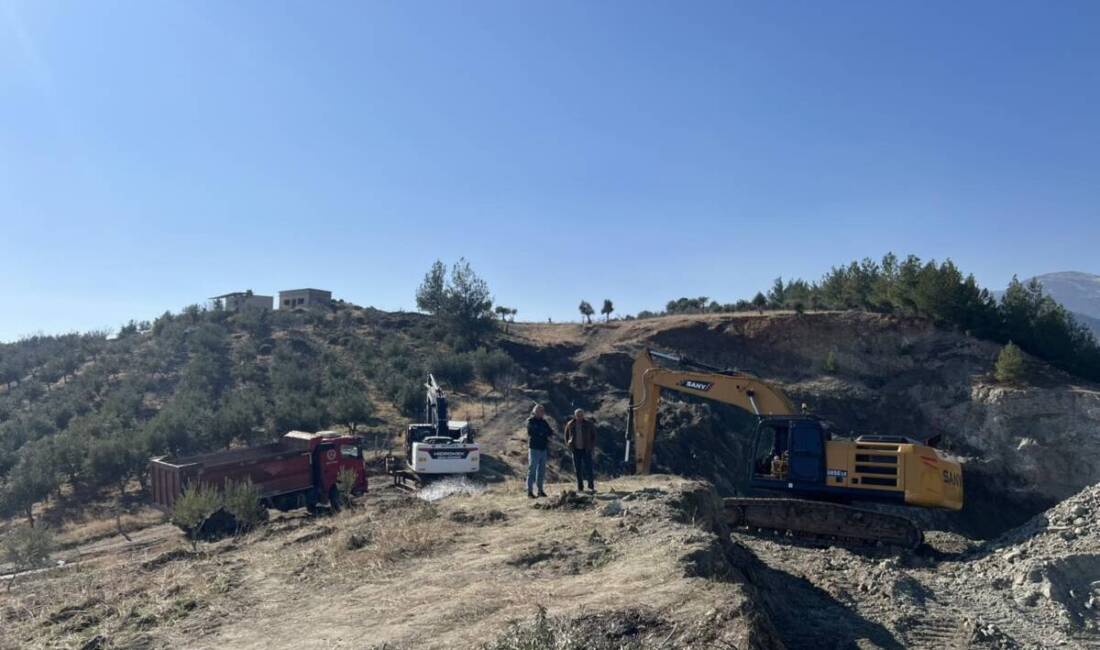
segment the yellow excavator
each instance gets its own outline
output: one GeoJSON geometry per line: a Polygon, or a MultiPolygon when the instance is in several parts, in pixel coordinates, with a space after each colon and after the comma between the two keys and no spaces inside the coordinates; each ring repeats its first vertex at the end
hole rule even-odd
{"type": "Polygon", "coordinates": [[[861,436],[852,440],[834,439],[826,422],[795,407],[781,389],[750,374],[712,366],[680,356],[643,349],[633,362],[627,429],[626,463],[634,462],[636,473],[650,473],[661,392],[672,391],[736,406],[757,416],[747,480],[751,494],[770,494],[771,498],[741,497],[725,499],[726,520],[732,525],[764,528],[862,542],[880,542],[911,548],[919,546],[924,538],[919,528],[905,517],[846,505],[852,501],[877,502],[928,508],[961,509],[963,504],[962,466],[922,442],[899,436],[861,436]]]}

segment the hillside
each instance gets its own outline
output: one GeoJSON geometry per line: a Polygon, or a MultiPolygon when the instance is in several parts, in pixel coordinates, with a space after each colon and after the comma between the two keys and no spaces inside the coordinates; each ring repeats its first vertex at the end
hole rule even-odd
{"type": "MultiPolygon", "coordinates": [[[[363,643],[376,647],[745,648],[876,647],[1039,647],[1052,638],[1074,648],[1100,643],[1089,584],[1100,579],[1093,528],[1083,524],[1100,508],[1089,486],[1100,482],[1100,390],[1033,360],[1035,373],[1027,386],[1003,386],[990,379],[999,346],[913,318],[858,312],[771,312],[673,316],[587,325],[515,323],[491,345],[517,363],[517,379],[496,389],[475,370],[455,389],[454,407],[480,429],[484,487],[435,490],[430,504],[395,491],[378,475],[359,509],[330,518],[280,514],[254,534],[204,545],[193,555],[179,533],[143,504],[140,472],[127,468],[124,499],[113,480],[95,486],[94,464],[73,464],[74,479],[35,504],[35,515],[58,533],[66,568],[26,577],[0,601],[0,646],[170,647],[330,647],[363,643]],[[642,346],[669,350],[760,374],[846,431],[932,437],[964,461],[967,505],[961,514],[904,510],[931,531],[921,552],[842,548],[725,528],[716,514],[717,497],[737,491],[751,419],[733,408],[669,399],[662,408],[655,477],[618,478],[631,357],[642,346]],[[556,483],[550,501],[533,504],[521,495],[526,451],[523,421],[533,401],[545,402],[555,427],[577,406],[591,411],[599,426],[599,495],[577,500],[556,483]],[[306,621],[325,623],[308,640],[297,635],[306,621]],[[115,534],[115,512],[131,540],[115,534]]],[[[28,387],[43,381],[46,360],[3,391],[6,434],[77,394],[90,406],[66,425],[12,452],[17,468],[29,451],[87,432],[93,442],[125,434],[145,444],[225,445],[216,434],[235,395],[255,391],[258,411],[229,444],[276,434],[289,415],[287,403],[317,420],[302,427],[354,426],[385,450],[414,413],[404,412],[402,390],[431,366],[462,376],[453,366],[485,367],[437,339],[426,317],[338,305],[328,313],[275,314],[266,331],[233,316],[197,314],[112,341],[93,339],[75,369],[29,399],[28,387]],[[222,328],[229,369],[214,411],[185,426],[191,437],[166,436],[165,416],[208,387],[212,327],[222,328]],[[333,405],[351,385],[370,398],[358,421],[342,424],[333,405]],[[122,421],[121,433],[102,424],[122,421]]],[[[551,449],[551,481],[570,480],[573,472],[558,439],[551,449]]]]}

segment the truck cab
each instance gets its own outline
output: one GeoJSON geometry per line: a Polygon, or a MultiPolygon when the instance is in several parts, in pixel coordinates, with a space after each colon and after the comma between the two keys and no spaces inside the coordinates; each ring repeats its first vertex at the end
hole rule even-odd
{"type": "Polygon", "coordinates": [[[361,494],[367,490],[367,479],[362,456],[361,439],[334,431],[324,431],[313,433],[298,431],[292,431],[283,436],[284,444],[291,446],[297,445],[309,453],[312,483],[320,500],[332,502],[338,499],[337,479],[341,471],[346,469],[356,473],[356,481],[352,490],[354,494],[361,494]]]}

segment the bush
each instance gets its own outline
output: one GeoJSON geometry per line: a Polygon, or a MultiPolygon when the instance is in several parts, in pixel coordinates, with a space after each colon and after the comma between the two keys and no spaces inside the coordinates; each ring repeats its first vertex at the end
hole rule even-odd
{"type": "Polygon", "coordinates": [[[1018,383],[1025,379],[1026,373],[1026,363],[1020,348],[1010,341],[999,352],[994,369],[995,378],[1000,383],[1018,383]]]}
{"type": "Polygon", "coordinates": [[[233,516],[236,522],[236,532],[238,533],[250,530],[262,521],[265,513],[260,501],[260,494],[258,489],[248,478],[239,482],[229,482],[226,487],[224,498],[224,506],[227,512],[233,516]]]}
{"type": "Polygon", "coordinates": [[[344,506],[350,507],[353,505],[352,500],[353,493],[355,490],[358,477],[358,472],[346,467],[338,471],[336,484],[344,506]]]}
{"type": "Polygon", "coordinates": [[[829,374],[835,374],[838,370],[838,365],[835,353],[834,351],[830,350],[826,358],[823,363],[823,371],[829,374]]]}
{"type": "MultiPolygon", "coordinates": [[[[13,528],[3,539],[3,549],[5,561],[13,565],[15,573],[41,567],[47,564],[54,545],[52,535],[42,527],[35,528],[28,525],[21,525],[13,528]]],[[[8,585],[9,590],[16,580],[13,576],[8,585]]]]}
{"type": "Polygon", "coordinates": [[[430,363],[431,371],[438,381],[451,387],[462,387],[468,385],[474,376],[474,367],[471,357],[472,355],[459,353],[441,354],[430,363]]]}
{"type": "Polygon", "coordinates": [[[197,541],[202,532],[203,524],[216,512],[222,507],[223,503],[222,497],[214,486],[207,484],[191,483],[184,490],[173,506],[172,522],[189,534],[193,548],[197,547],[197,541]]]}
{"type": "Polygon", "coordinates": [[[489,351],[482,348],[475,356],[475,366],[477,374],[480,378],[494,388],[499,390],[505,377],[516,372],[517,366],[510,356],[502,350],[489,351]]]}

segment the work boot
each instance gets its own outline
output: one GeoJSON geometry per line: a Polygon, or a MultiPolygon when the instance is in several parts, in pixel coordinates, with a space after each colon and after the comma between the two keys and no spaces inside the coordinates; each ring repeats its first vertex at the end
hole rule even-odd
{"type": "Polygon", "coordinates": [[[549,496],[542,490],[539,490],[537,494],[538,497],[545,497],[549,496]]]}
{"type": "Polygon", "coordinates": [[[527,495],[528,497],[533,499],[537,497],[536,496],[533,492],[529,491],[528,490],[527,495]]]}

